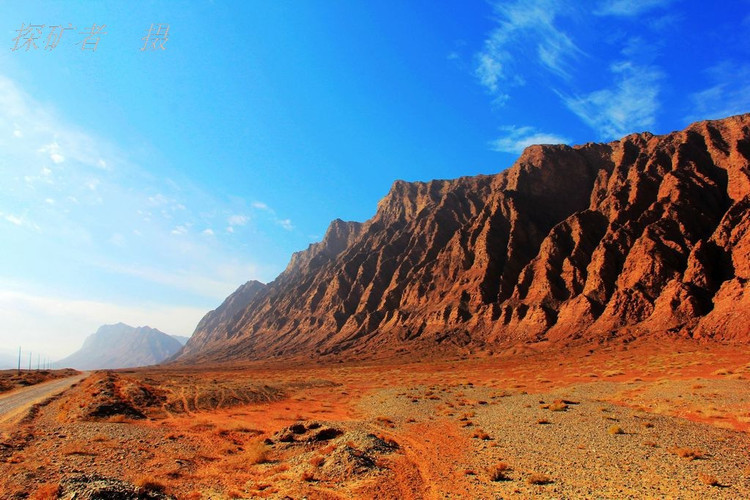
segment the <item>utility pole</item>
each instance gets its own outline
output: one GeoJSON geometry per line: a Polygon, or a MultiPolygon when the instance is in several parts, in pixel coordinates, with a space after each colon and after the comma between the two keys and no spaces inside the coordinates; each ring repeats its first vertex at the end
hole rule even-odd
{"type": "Polygon", "coordinates": [[[40,366],[41,356],[38,352],[37,367],[37,371],[41,370],[40,369],[40,366]]]}
{"type": "Polygon", "coordinates": [[[29,352],[29,371],[33,370],[32,369],[32,352],[29,352]]]}
{"type": "Polygon", "coordinates": [[[21,346],[19,346],[18,357],[18,373],[20,376],[21,368],[21,346]]]}

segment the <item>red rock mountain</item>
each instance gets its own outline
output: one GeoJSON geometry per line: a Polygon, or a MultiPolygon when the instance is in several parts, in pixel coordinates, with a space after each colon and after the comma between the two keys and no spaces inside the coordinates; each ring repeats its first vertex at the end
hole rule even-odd
{"type": "Polygon", "coordinates": [[[424,182],[395,182],[373,218],[364,223],[333,221],[323,240],[294,255],[288,267],[275,281],[248,297],[240,289],[218,309],[205,317],[178,359],[186,361],[247,359],[340,353],[359,356],[448,345],[491,348],[496,344],[543,341],[601,340],[609,337],[665,334],[747,342],[750,332],[750,114],[696,123],[684,130],[666,135],[634,134],[607,144],[528,147],[512,167],[496,175],[424,182]]]}

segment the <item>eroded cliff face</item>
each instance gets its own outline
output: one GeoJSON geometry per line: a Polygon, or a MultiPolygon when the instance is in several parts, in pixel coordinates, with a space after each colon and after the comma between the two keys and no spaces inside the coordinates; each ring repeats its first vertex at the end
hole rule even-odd
{"type": "Polygon", "coordinates": [[[378,206],[375,217],[364,223],[333,221],[323,241],[294,255],[287,269],[227,322],[206,316],[181,357],[185,361],[251,359],[346,352],[357,356],[446,345],[478,346],[539,340],[565,341],[666,333],[735,341],[750,341],[750,114],[720,120],[697,123],[669,135],[634,134],[608,144],[529,147],[511,168],[496,175],[412,183],[397,181],[378,206]]]}

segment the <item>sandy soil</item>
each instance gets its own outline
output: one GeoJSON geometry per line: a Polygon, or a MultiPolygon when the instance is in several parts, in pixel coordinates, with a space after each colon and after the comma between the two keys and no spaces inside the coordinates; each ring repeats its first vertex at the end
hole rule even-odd
{"type": "Polygon", "coordinates": [[[695,498],[750,498],[750,347],[682,342],[668,344],[636,343],[561,351],[528,352],[505,356],[437,361],[345,364],[321,366],[246,366],[137,370],[98,373],[38,410],[23,425],[5,429],[0,448],[0,490],[5,498],[52,498],[71,494],[69,478],[103,477],[127,481],[143,492],[161,493],[178,498],[695,498]]]}
{"type": "Polygon", "coordinates": [[[0,370],[0,394],[37,384],[50,380],[69,377],[81,373],[71,369],[62,369],[60,370],[22,370],[20,373],[16,370],[0,370]]]}

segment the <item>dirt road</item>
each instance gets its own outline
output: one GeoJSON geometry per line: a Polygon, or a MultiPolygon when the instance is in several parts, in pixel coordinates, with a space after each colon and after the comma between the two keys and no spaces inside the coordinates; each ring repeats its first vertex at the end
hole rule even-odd
{"type": "Polygon", "coordinates": [[[87,377],[88,373],[62,379],[54,380],[25,388],[5,395],[0,396],[0,424],[9,422],[23,410],[34,404],[59,393],[87,377]]]}

